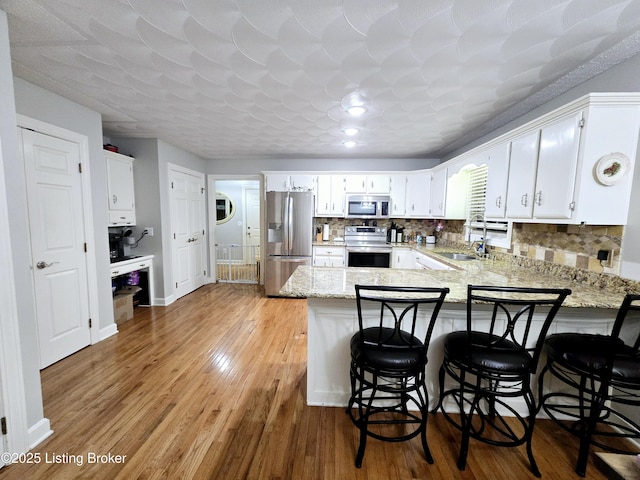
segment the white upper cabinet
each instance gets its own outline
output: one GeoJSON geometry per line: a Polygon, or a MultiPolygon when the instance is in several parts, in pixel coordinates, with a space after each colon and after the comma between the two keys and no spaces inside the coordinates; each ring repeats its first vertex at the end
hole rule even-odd
{"type": "Polygon", "coordinates": [[[429,218],[431,175],[431,171],[422,171],[420,172],[411,172],[407,174],[406,207],[405,217],[410,217],[429,218]]]}
{"type": "Polygon", "coordinates": [[[390,175],[386,174],[367,174],[363,173],[358,175],[354,174],[346,175],[346,193],[384,194],[388,195],[390,192],[390,175]]]}
{"type": "MultiPolygon", "coordinates": [[[[536,182],[536,173],[538,161],[539,137],[539,131],[537,130],[511,141],[511,148],[509,172],[507,176],[501,173],[496,176],[496,169],[489,168],[488,177],[495,185],[499,179],[504,181],[504,189],[507,190],[507,178],[508,180],[508,191],[506,205],[506,214],[509,218],[516,219],[532,218],[533,214],[534,195],[536,182]]],[[[491,200],[487,195],[487,208],[491,205],[491,200]]]]}
{"type": "Polygon", "coordinates": [[[436,167],[432,170],[430,190],[429,213],[429,217],[442,218],[445,216],[445,211],[447,188],[447,175],[448,169],[445,167],[436,167]]]}
{"type": "Polygon", "coordinates": [[[104,151],[106,161],[107,177],[107,185],[109,216],[109,226],[124,226],[135,225],[136,221],[135,210],[135,202],[133,172],[133,158],[117,153],[108,151],[104,151]]]}
{"type": "Polygon", "coordinates": [[[590,94],[497,138],[498,149],[510,144],[509,163],[504,162],[504,149],[488,161],[489,168],[487,181],[486,214],[488,218],[503,218],[521,221],[576,224],[583,223],[594,225],[623,225],[627,223],[633,173],[638,143],[638,133],[640,129],[640,94],[590,94]],[[502,212],[502,198],[506,191],[506,212],[502,212]]]}
{"type": "Polygon", "coordinates": [[[542,128],[540,134],[540,141],[534,203],[534,214],[535,218],[554,219],[570,219],[575,208],[574,195],[581,129],[583,116],[582,112],[578,112],[542,128]]]}
{"type": "Polygon", "coordinates": [[[445,219],[466,219],[469,180],[468,167],[475,167],[475,164],[463,167],[456,173],[457,168],[448,168],[446,173],[450,174],[447,181],[445,208],[445,219]]]}
{"type": "Polygon", "coordinates": [[[511,144],[507,141],[488,150],[485,156],[486,163],[488,168],[487,173],[486,198],[485,213],[485,218],[503,219],[505,216],[507,200],[507,186],[509,171],[509,159],[511,144]]]}
{"type": "Polygon", "coordinates": [[[340,217],[344,216],[345,194],[345,175],[318,175],[316,178],[316,210],[315,212],[317,216],[327,216],[340,217]]]}
{"type": "Polygon", "coordinates": [[[305,174],[275,173],[267,172],[265,174],[265,191],[278,191],[282,192],[291,191],[310,191],[314,190],[314,175],[305,174]]]}
{"type": "Polygon", "coordinates": [[[511,146],[510,166],[508,180],[508,195],[506,213],[507,217],[513,219],[571,219],[575,204],[574,195],[583,112],[578,112],[553,122],[544,127],[513,140],[511,146]]]}
{"type": "Polygon", "coordinates": [[[396,218],[405,216],[406,208],[407,175],[403,174],[401,175],[391,175],[391,184],[390,193],[392,206],[391,209],[391,217],[396,218]]]}
{"type": "Polygon", "coordinates": [[[315,176],[306,174],[293,174],[289,176],[289,191],[313,191],[315,187],[315,176]]]}

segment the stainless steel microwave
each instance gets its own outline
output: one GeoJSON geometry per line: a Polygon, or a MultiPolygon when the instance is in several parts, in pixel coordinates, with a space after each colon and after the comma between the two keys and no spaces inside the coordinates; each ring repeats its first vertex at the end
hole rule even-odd
{"type": "Polygon", "coordinates": [[[382,195],[349,195],[346,199],[346,218],[389,218],[390,214],[390,197],[382,195]]]}

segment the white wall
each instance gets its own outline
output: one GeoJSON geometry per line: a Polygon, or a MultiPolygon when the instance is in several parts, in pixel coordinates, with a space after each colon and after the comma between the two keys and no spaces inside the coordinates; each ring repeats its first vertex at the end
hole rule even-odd
{"type": "Polygon", "coordinates": [[[15,89],[16,109],[19,114],[84,135],[88,138],[90,162],[90,178],[93,212],[93,226],[95,245],[88,246],[95,249],[98,292],[98,306],[99,318],[93,320],[98,322],[100,329],[106,328],[114,323],[111,289],[108,236],[108,209],[106,187],[106,168],[102,145],[102,120],[100,114],[16,77],[14,81],[15,89]]]}
{"type": "Polygon", "coordinates": [[[208,161],[159,139],[138,139],[115,137],[110,137],[108,141],[119,148],[119,153],[134,156],[134,181],[136,208],[136,227],[133,232],[138,237],[146,227],[154,227],[154,237],[144,237],[140,242],[135,254],[154,254],[155,297],[163,301],[169,298],[173,292],[171,272],[172,259],[171,244],[168,166],[174,164],[200,172],[206,173],[208,161]]]}
{"type": "Polygon", "coordinates": [[[43,419],[43,412],[38,355],[33,353],[38,351],[37,334],[35,319],[34,293],[31,280],[29,242],[29,234],[27,224],[26,186],[23,166],[19,154],[16,125],[17,125],[14,95],[14,86],[11,69],[9,50],[8,29],[4,12],[0,11],[0,138],[2,142],[3,169],[6,180],[6,190],[0,193],[6,195],[10,226],[10,238],[13,260],[17,310],[26,402],[26,412],[28,427],[34,426],[43,419]]]}

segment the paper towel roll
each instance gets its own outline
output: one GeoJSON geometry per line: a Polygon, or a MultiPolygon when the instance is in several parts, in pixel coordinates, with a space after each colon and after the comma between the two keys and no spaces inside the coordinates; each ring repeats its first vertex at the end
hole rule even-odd
{"type": "Polygon", "coordinates": [[[330,233],[329,224],[324,224],[323,229],[322,240],[325,241],[329,241],[330,233]]]}

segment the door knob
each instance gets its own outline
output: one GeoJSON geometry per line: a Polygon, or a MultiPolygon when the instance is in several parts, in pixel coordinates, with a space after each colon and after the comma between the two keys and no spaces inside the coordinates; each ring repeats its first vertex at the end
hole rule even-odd
{"type": "Polygon", "coordinates": [[[55,262],[47,263],[43,261],[41,261],[37,263],[36,266],[39,269],[43,269],[51,266],[54,264],[56,264],[60,262],[55,262]]]}

